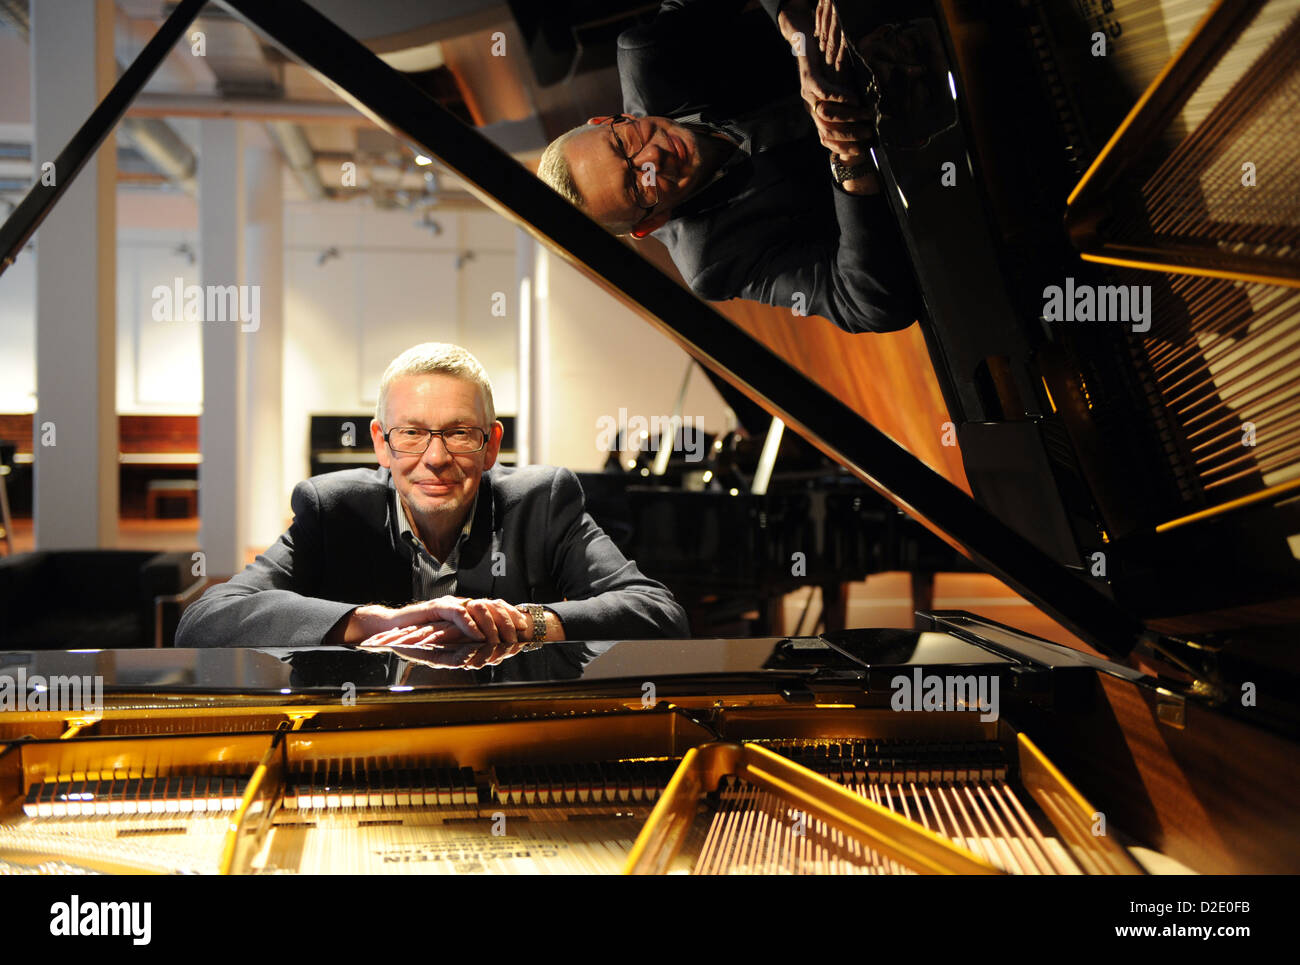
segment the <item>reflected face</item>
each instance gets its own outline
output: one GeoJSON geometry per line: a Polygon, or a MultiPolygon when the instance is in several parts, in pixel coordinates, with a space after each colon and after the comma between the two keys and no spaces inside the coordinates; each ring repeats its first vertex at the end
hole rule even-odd
{"type": "MultiPolygon", "coordinates": [[[[575,184],[586,202],[585,210],[593,219],[610,228],[633,226],[647,217],[647,212],[638,206],[632,174],[606,115],[589,119],[591,130],[574,136],[564,144],[565,153],[575,184]]],[[[651,164],[659,200],[649,215],[665,214],[695,191],[701,179],[701,157],[695,132],[664,117],[642,117],[620,126],[622,139],[635,150],[631,158],[638,179],[645,180],[645,164],[651,164]]],[[[647,187],[643,184],[638,187],[643,193],[647,187]]]]}
{"type": "Polygon", "coordinates": [[[402,377],[391,383],[384,403],[384,424],[371,420],[372,441],[380,464],[390,469],[398,492],[411,517],[450,525],[461,521],[474,501],[483,473],[494,465],[499,451],[503,429],[500,421],[488,425],[484,396],[475,383],[445,373],[402,377]],[[438,430],[461,426],[477,427],[487,433],[485,449],[473,453],[449,454],[440,437],[431,438],[424,454],[393,453],[382,434],[399,425],[438,430]]]}

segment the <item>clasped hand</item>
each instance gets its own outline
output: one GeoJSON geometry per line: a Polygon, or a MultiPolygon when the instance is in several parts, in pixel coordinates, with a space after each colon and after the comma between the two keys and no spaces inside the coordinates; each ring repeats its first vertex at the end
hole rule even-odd
{"type": "MultiPolygon", "coordinates": [[[[815,124],[820,142],[846,165],[862,164],[875,140],[874,112],[862,103],[848,68],[848,43],[830,0],[819,0],[814,13],[808,0],[792,0],[782,7],[778,20],[782,33],[796,52],[802,98],[815,124]]],[[[880,190],[873,172],[842,183],[841,187],[850,194],[869,194],[880,190]]]]}
{"type": "Polygon", "coordinates": [[[400,648],[419,652],[419,662],[438,667],[475,669],[497,664],[521,651],[531,639],[532,620],[525,611],[500,599],[475,599],[446,596],[433,600],[413,603],[401,608],[365,607],[358,609],[373,611],[375,631],[358,644],[363,648],[400,648]]]}

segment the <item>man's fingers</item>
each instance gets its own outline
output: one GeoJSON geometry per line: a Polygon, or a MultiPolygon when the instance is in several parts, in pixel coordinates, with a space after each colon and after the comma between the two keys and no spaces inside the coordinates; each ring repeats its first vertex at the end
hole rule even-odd
{"type": "Polygon", "coordinates": [[[520,650],[527,640],[532,618],[525,612],[502,599],[461,600],[453,597],[445,597],[401,609],[401,618],[406,624],[373,635],[359,645],[366,648],[395,647],[442,653],[444,665],[478,669],[490,663],[497,663],[520,650]],[[419,618],[427,614],[437,614],[437,619],[419,618]]]}
{"type": "Polygon", "coordinates": [[[825,85],[816,77],[810,74],[801,86],[801,96],[812,114],[816,115],[818,106],[823,103],[832,104],[841,104],[847,107],[857,107],[856,95],[825,85]]]}
{"type": "Polygon", "coordinates": [[[490,609],[495,619],[499,637],[499,642],[506,643],[514,643],[518,638],[518,628],[514,617],[513,608],[503,600],[498,599],[489,601],[490,609]]]}
{"type": "Polygon", "coordinates": [[[850,144],[861,145],[873,143],[874,137],[870,130],[855,125],[851,128],[841,129],[837,128],[827,129],[819,128],[819,133],[823,142],[831,141],[831,146],[843,144],[850,144]]]}
{"type": "Polygon", "coordinates": [[[427,625],[413,626],[408,625],[391,629],[375,634],[358,644],[361,647],[379,647],[388,645],[393,641],[404,637],[416,631],[425,631],[432,632],[433,628],[427,625]]]}
{"type": "Polygon", "coordinates": [[[491,643],[484,642],[470,648],[462,664],[467,669],[481,669],[487,662],[500,643],[491,643]]]}
{"type": "Polygon", "coordinates": [[[527,613],[518,607],[503,600],[497,600],[513,631],[513,635],[508,640],[503,637],[503,641],[512,644],[523,640],[530,635],[532,623],[531,615],[527,613]]]}
{"type": "Polygon", "coordinates": [[[463,635],[448,623],[436,623],[423,625],[400,627],[377,634],[358,644],[360,648],[377,649],[395,647],[429,647],[451,635],[458,639],[463,639],[463,635]]]}
{"type": "Polygon", "coordinates": [[[520,607],[509,604],[505,604],[506,608],[512,619],[517,632],[517,639],[524,640],[524,636],[531,636],[532,619],[531,615],[520,607]]]}
{"type": "Polygon", "coordinates": [[[848,40],[836,15],[833,19],[832,36],[830,47],[834,54],[832,67],[837,72],[842,70],[846,61],[848,40]]]}
{"type": "Polygon", "coordinates": [[[830,99],[830,95],[824,89],[817,78],[807,71],[802,71],[801,76],[801,96],[810,110],[815,113],[816,105],[822,101],[830,99]]]}
{"type": "Polygon", "coordinates": [[[873,143],[875,138],[874,133],[869,127],[856,125],[839,128],[828,128],[818,124],[819,137],[825,146],[836,148],[850,144],[862,147],[868,146],[873,143]]]}
{"type": "Polygon", "coordinates": [[[830,141],[823,139],[821,144],[832,152],[849,158],[855,161],[866,155],[866,150],[851,142],[830,141]]]}
{"type": "Polygon", "coordinates": [[[392,648],[397,655],[408,662],[436,669],[460,669],[464,666],[463,648],[438,648],[421,644],[416,646],[392,648]]]}
{"type": "Polygon", "coordinates": [[[472,639],[479,640],[483,639],[483,634],[460,599],[450,596],[444,596],[434,600],[413,604],[399,612],[406,616],[408,610],[418,618],[407,622],[416,623],[427,623],[437,621],[443,621],[451,623],[472,639]]]}
{"type": "Polygon", "coordinates": [[[849,122],[869,122],[872,118],[871,113],[866,107],[836,99],[821,99],[816,106],[815,114],[818,119],[834,123],[849,122]]]}
{"type": "Polygon", "coordinates": [[[470,669],[481,669],[489,664],[492,656],[500,645],[500,643],[490,646],[485,644],[480,647],[471,655],[471,659],[466,666],[470,669]]]}
{"type": "Polygon", "coordinates": [[[427,625],[409,628],[406,633],[388,642],[388,646],[405,646],[420,645],[432,635],[440,631],[432,626],[427,625]]]}
{"type": "Polygon", "coordinates": [[[481,634],[480,639],[490,643],[497,643],[500,638],[495,617],[492,612],[489,601],[483,600],[471,600],[465,604],[466,608],[481,634]]]}
{"type": "Polygon", "coordinates": [[[485,644],[480,647],[471,656],[466,665],[468,669],[481,669],[485,666],[494,663],[495,656],[505,644],[499,642],[490,646],[485,644]]]}
{"type": "Polygon", "coordinates": [[[827,66],[836,67],[835,52],[839,41],[840,29],[837,14],[833,4],[828,3],[829,10],[826,25],[825,35],[826,41],[823,48],[827,66]]]}
{"type": "Polygon", "coordinates": [[[494,648],[492,652],[484,661],[484,665],[490,665],[494,666],[519,653],[526,644],[522,641],[507,643],[503,641],[494,648]]]}
{"type": "Polygon", "coordinates": [[[454,646],[464,646],[467,642],[466,636],[457,628],[451,625],[447,625],[441,628],[436,629],[420,641],[421,646],[431,648],[438,648],[443,649],[454,646]]]}
{"type": "Polygon", "coordinates": [[[517,641],[530,625],[530,618],[520,609],[501,599],[482,599],[467,602],[467,605],[483,627],[486,639],[491,642],[500,641],[510,643],[517,641]],[[482,624],[482,620],[491,620],[491,629],[482,624]]]}
{"type": "Polygon", "coordinates": [[[367,647],[382,646],[386,639],[396,635],[408,628],[397,628],[381,632],[373,635],[361,641],[358,645],[360,647],[367,647]]]}

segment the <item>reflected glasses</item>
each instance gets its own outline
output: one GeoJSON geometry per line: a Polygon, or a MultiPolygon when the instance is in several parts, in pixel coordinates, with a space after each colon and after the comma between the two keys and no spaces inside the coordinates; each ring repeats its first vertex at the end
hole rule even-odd
{"type": "Polygon", "coordinates": [[[620,113],[611,118],[610,123],[618,149],[627,164],[637,206],[648,214],[659,203],[657,181],[653,179],[651,185],[643,185],[640,177],[641,173],[631,160],[643,150],[646,144],[641,139],[635,123],[636,119],[620,113]]]}

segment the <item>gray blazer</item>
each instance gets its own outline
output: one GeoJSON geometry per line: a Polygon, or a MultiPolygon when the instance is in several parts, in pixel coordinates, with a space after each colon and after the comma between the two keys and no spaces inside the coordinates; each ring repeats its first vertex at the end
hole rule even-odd
{"type": "MultiPolygon", "coordinates": [[[[355,469],[320,475],[299,483],[292,493],[293,523],[274,545],[230,581],[213,587],[185,611],[176,634],[177,647],[242,646],[297,647],[318,645],[344,615],[360,604],[405,605],[412,597],[412,549],[399,538],[388,470],[355,469]]],[[[495,468],[483,474],[470,536],[461,549],[456,595],[545,604],[561,618],[567,640],[595,640],[688,637],[687,615],[663,585],[642,575],[585,512],[581,487],[573,472],[555,467],[495,468]]]]}

